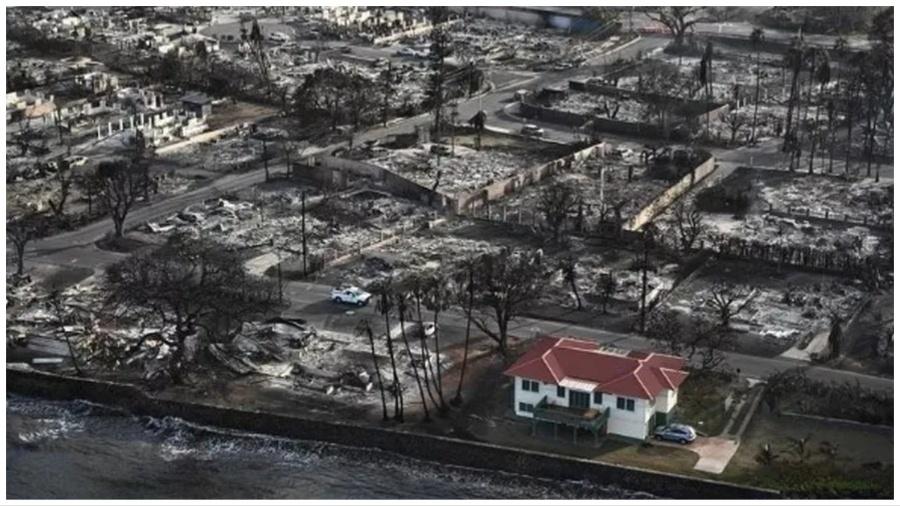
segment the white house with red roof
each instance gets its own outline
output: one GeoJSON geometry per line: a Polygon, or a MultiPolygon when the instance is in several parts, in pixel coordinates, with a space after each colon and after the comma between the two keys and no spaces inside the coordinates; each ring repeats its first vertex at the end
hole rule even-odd
{"type": "Polygon", "coordinates": [[[658,353],[621,350],[602,346],[598,343],[568,338],[542,337],[515,363],[503,373],[514,378],[514,408],[517,415],[534,419],[535,423],[542,421],[590,430],[596,435],[601,432],[639,439],[645,439],[657,424],[667,422],[678,399],[678,389],[689,374],[683,370],[685,362],[683,358],[658,353]]]}

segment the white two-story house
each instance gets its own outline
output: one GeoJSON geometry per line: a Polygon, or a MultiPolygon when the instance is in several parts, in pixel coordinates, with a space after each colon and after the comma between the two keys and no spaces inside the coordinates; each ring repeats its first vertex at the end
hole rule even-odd
{"type": "Polygon", "coordinates": [[[678,399],[678,389],[689,374],[683,370],[685,360],[679,357],[657,353],[621,350],[602,346],[597,343],[568,338],[542,337],[514,364],[503,373],[514,379],[514,410],[517,415],[538,421],[571,426],[595,432],[614,434],[637,439],[645,439],[657,425],[667,422],[678,399]]]}

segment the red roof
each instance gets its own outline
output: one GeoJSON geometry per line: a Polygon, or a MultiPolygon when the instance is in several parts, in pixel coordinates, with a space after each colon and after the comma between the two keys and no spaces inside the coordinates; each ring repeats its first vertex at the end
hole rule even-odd
{"type": "Polygon", "coordinates": [[[514,364],[505,371],[504,375],[520,377],[547,383],[558,384],[566,378],[596,384],[595,391],[637,398],[652,399],[665,389],[676,390],[689,374],[682,370],[685,360],[679,357],[651,352],[624,352],[605,349],[597,343],[569,338],[542,337],[514,364]]]}

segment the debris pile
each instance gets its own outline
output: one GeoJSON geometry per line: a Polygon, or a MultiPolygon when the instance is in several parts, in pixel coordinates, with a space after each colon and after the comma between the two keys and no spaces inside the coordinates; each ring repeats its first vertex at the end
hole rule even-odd
{"type": "Polygon", "coordinates": [[[470,18],[461,23],[453,25],[452,36],[460,48],[458,52],[473,60],[509,69],[526,70],[563,70],[581,66],[592,56],[611,48],[620,42],[620,36],[614,36],[602,42],[588,41],[572,37],[562,31],[535,28],[524,24],[508,23],[486,18],[470,18]]]}
{"type": "Polygon", "coordinates": [[[546,179],[539,184],[525,187],[518,192],[499,202],[510,212],[520,209],[525,213],[541,213],[540,204],[542,196],[549,186],[561,182],[570,183],[577,189],[584,205],[582,212],[587,219],[599,219],[605,215],[606,220],[620,219],[627,220],[651,202],[670,186],[666,180],[654,178],[647,166],[641,163],[637,154],[630,150],[619,158],[610,157],[599,159],[590,159],[576,170],[546,179]]]}
{"type": "MultiPolygon", "coordinates": [[[[733,271],[741,278],[733,280],[733,284],[746,293],[747,306],[732,319],[731,327],[759,336],[764,339],[777,341],[786,345],[808,338],[828,329],[831,323],[832,313],[837,314],[845,323],[864,298],[864,293],[856,283],[834,276],[794,272],[786,274],[772,269],[764,268],[755,272],[733,271]]],[[[716,289],[714,285],[723,279],[721,263],[709,264],[698,276],[678,286],[666,300],[665,305],[669,308],[688,314],[698,315],[713,322],[717,318],[713,307],[706,303],[716,289]]],[[[725,268],[725,280],[730,279],[729,269],[725,268]]],[[[735,302],[734,307],[742,305],[744,301],[735,302]]]]}
{"type": "Polygon", "coordinates": [[[452,195],[477,189],[492,182],[506,178],[523,169],[529,168],[547,160],[546,156],[523,149],[496,148],[476,150],[466,146],[457,145],[451,149],[448,145],[422,144],[423,145],[405,149],[378,150],[368,162],[382,167],[405,177],[427,188],[436,187],[437,191],[452,195]]]}
{"type": "MultiPolygon", "coordinates": [[[[377,374],[374,368],[371,344],[365,334],[350,334],[317,329],[300,320],[276,318],[263,322],[245,324],[240,334],[231,343],[210,345],[210,350],[214,357],[227,368],[240,375],[255,374],[278,378],[292,378],[293,387],[321,394],[332,395],[357,402],[374,404],[380,402],[377,392],[379,375],[387,390],[392,378],[390,350],[384,333],[374,328],[375,358],[379,364],[377,374]]],[[[436,371],[438,357],[426,346],[424,350],[414,324],[407,323],[406,333],[412,358],[407,351],[398,324],[391,331],[393,351],[401,389],[409,395],[416,391],[413,363],[421,373],[423,365],[436,371]]],[[[449,367],[449,359],[442,355],[440,360],[442,371],[449,367]]]]}

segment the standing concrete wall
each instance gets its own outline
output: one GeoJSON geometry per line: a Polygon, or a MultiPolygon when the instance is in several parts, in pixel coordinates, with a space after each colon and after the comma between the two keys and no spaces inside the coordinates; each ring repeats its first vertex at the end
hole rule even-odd
{"type": "Polygon", "coordinates": [[[715,170],[715,158],[711,157],[683,177],[677,182],[666,190],[650,203],[633,216],[626,224],[624,228],[629,231],[636,231],[641,229],[644,225],[650,221],[696,184],[715,170]]]}

